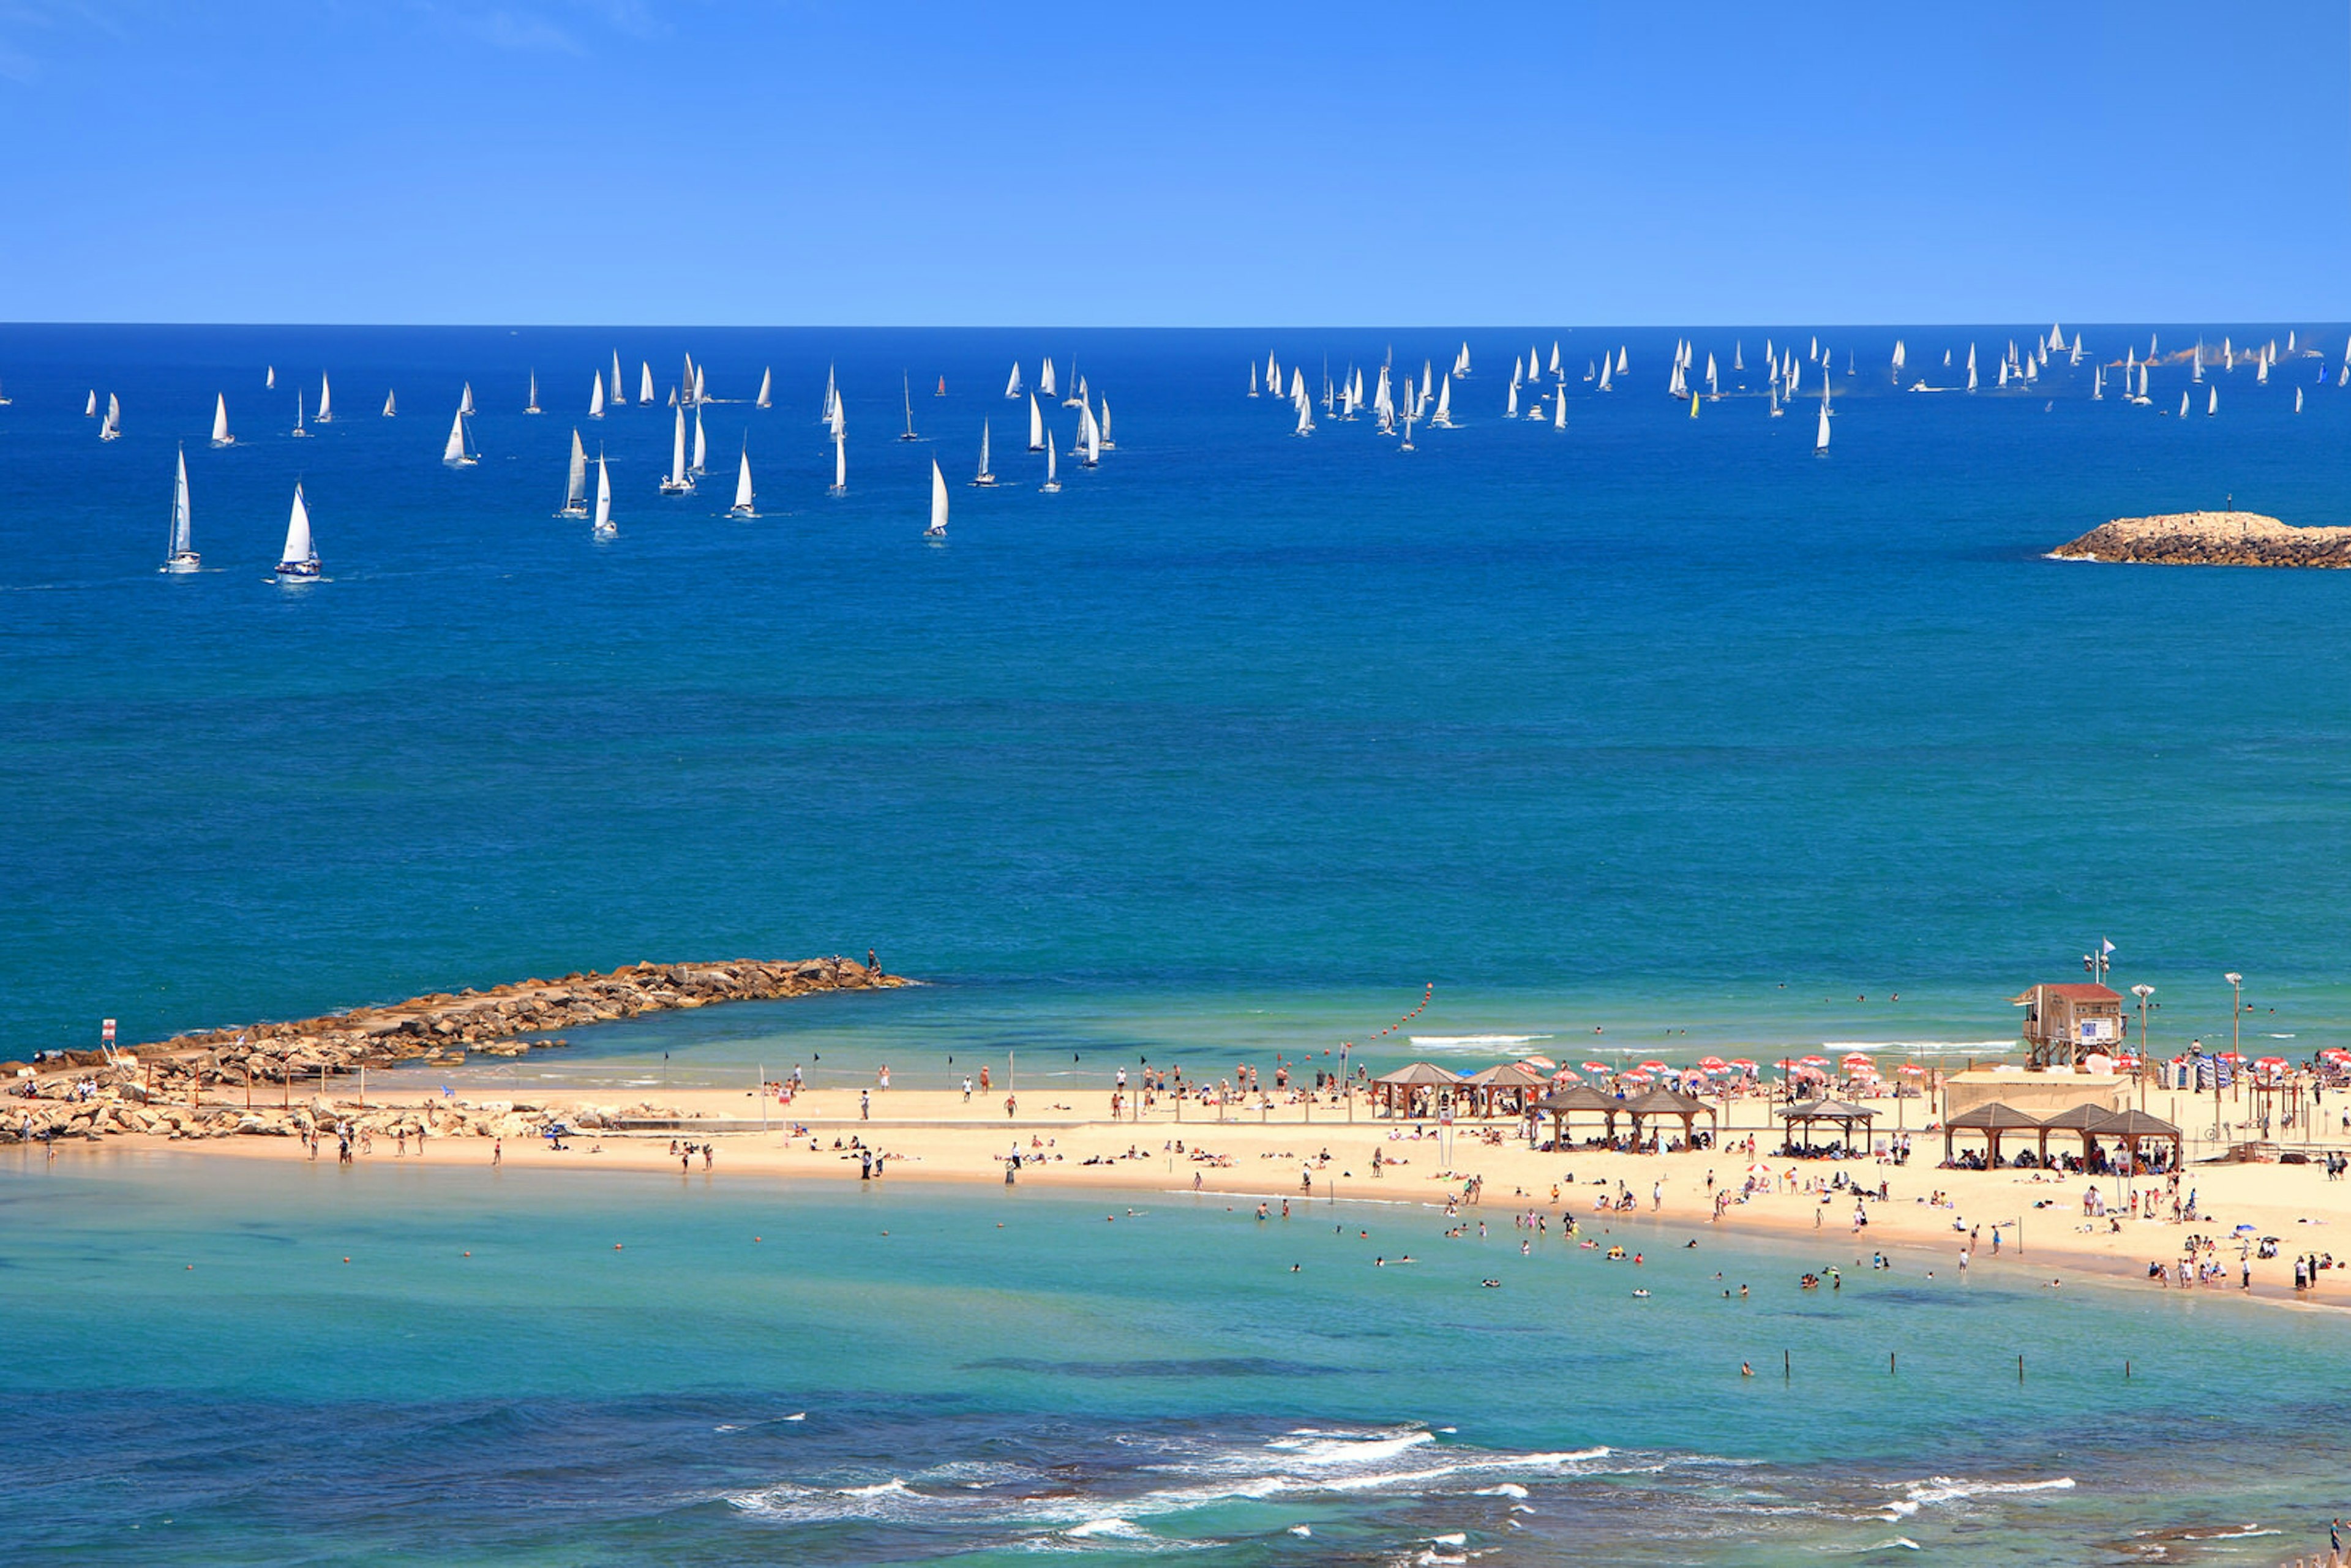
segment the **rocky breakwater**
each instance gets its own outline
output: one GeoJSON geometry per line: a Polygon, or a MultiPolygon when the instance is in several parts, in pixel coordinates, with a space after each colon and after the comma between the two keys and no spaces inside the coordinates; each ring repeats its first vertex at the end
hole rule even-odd
{"type": "MultiPolygon", "coordinates": [[[[631,966],[449,993],[303,1019],[187,1033],[115,1052],[68,1052],[26,1077],[23,1063],[0,1063],[8,1086],[0,1101],[0,1141],[140,1133],[175,1136],[284,1135],[345,1118],[325,1094],[330,1080],[369,1067],[460,1064],[467,1050],[505,1057],[566,1043],[557,1030],[728,1001],[782,999],[829,992],[892,988],[912,982],[850,959],[824,959],[631,966]],[[256,1085],[282,1085],[275,1107],[247,1109],[256,1085]],[[239,1092],[235,1103],[207,1103],[206,1092],[239,1092]],[[312,1091],[297,1102],[295,1085],[312,1091]]],[[[546,1108],[495,1102],[480,1107],[450,1102],[423,1112],[379,1113],[359,1123],[386,1133],[422,1127],[434,1135],[510,1135],[539,1130],[554,1116],[546,1108]]],[[[572,1124],[590,1127],[619,1112],[569,1113],[572,1124]]],[[[675,1113],[646,1105],[627,1114],[654,1118],[675,1113]]]]}
{"type": "Polygon", "coordinates": [[[2051,551],[2054,559],[2133,563],[2326,568],[2351,568],[2351,527],[2292,527],[2271,516],[2241,511],[2199,512],[2115,519],[2051,551]]]}

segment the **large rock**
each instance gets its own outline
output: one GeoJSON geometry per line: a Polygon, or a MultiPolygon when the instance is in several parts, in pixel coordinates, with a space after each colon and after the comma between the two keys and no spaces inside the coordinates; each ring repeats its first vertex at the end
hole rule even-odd
{"type": "Polygon", "coordinates": [[[2351,527],[2291,527],[2274,517],[2241,511],[2198,512],[2115,519],[2051,551],[2054,559],[2150,564],[2195,564],[2325,568],[2351,568],[2351,527]]]}

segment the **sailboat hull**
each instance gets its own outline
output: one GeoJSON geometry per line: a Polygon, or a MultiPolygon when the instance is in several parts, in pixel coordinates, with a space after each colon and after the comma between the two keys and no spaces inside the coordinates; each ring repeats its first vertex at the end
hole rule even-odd
{"type": "Polygon", "coordinates": [[[172,555],[158,570],[167,574],[184,574],[197,572],[201,568],[201,556],[195,551],[183,551],[172,555]]]}
{"type": "Polygon", "coordinates": [[[277,568],[273,579],[277,583],[290,585],[311,583],[321,580],[321,570],[318,561],[281,561],[277,568]]]}

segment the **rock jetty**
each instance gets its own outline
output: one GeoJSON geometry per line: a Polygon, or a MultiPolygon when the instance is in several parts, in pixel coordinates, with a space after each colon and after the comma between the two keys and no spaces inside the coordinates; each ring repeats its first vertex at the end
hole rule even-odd
{"type": "Polygon", "coordinates": [[[2241,511],[2199,512],[2115,519],[2053,550],[2055,559],[2134,563],[2325,568],[2351,568],[2351,527],[2293,527],[2269,516],[2241,511]]]}
{"type": "MultiPolygon", "coordinates": [[[[0,1141],[131,1132],[190,1136],[294,1134],[337,1113],[324,1093],[331,1078],[370,1067],[460,1064],[468,1050],[503,1058],[567,1043],[557,1031],[595,1023],[732,1001],[788,998],[826,992],[898,988],[911,981],[839,956],[820,959],[632,966],[448,993],[302,1019],[193,1032],[109,1053],[74,1051],[42,1061],[35,1073],[21,1062],[0,1062],[0,1141]],[[266,1112],[203,1104],[204,1090],[284,1084],[266,1112]],[[297,1084],[310,1091],[298,1103],[291,1092],[297,1084]]],[[[415,1130],[421,1120],[436,1135],[513,1135],[545,1124],[540,1107],[494,1103],[486,1106],[436,1106],[428,1120],[404,1112],[405,1129],[385,1121],[381,1131],[415,1130]]],[[[656,1119],[673,1113],[647,1104],[625,1113],[629,1119],[656,1119]]]]}

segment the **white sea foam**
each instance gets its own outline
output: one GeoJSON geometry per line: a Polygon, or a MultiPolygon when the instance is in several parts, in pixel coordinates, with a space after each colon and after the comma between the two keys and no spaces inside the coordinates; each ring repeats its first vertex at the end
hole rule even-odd
{"type": "Polygon", "coordinates": [[[1069,1536],[1084,1539],[1108,1537],[1127,1540],[1146,1540],[1155,1539],[1148,1531],[1130,1521],[1113,1516],[1088,1521],[1071,1527],[1063,1532],[1069,1536]]]}
{"type": "Polygon", "coordinates": [[[1909,1517],[1926,1506],[1969,1500],[1977,1497],[2035,1492],[2056,1490],[2072,1490],[2076,1484],[2070,1476],[2038,1481],[2007,1482],[1960,1479],[1937,1476],[1923,1481],[1892,1483],[1903,1489],[1906,1495],[1888,1503],[1886,1518],[1890,1521],[1909,1517]]]}
{"type": "Polygon", "coordinates": [[[1530,1495],[1525,1486],[1510,1482],[1505,1482],[1493,1486],[1477,1489],[1477,1495],[1503,1496],[1523,1500],[1530,1495]]]}
{"type": "Polygon", "coordinates": [[[1557,1038],[1550,1034],[1486,1033],[1453,1036],[1416,1035],[1407,1037],[1413,1046],[1428,1051],[1448,1051],[1452,1050],[1489,1051],[1535,1043],[1557,1038]]]}
{"type": "Polygon", "coordinates": [[[1427,1539],[1434,1544],[1458,1546],[1466,1544],[1467,1537],[1466,1532],[1456,1531],[1434,1536],[1427,1539]]]}

